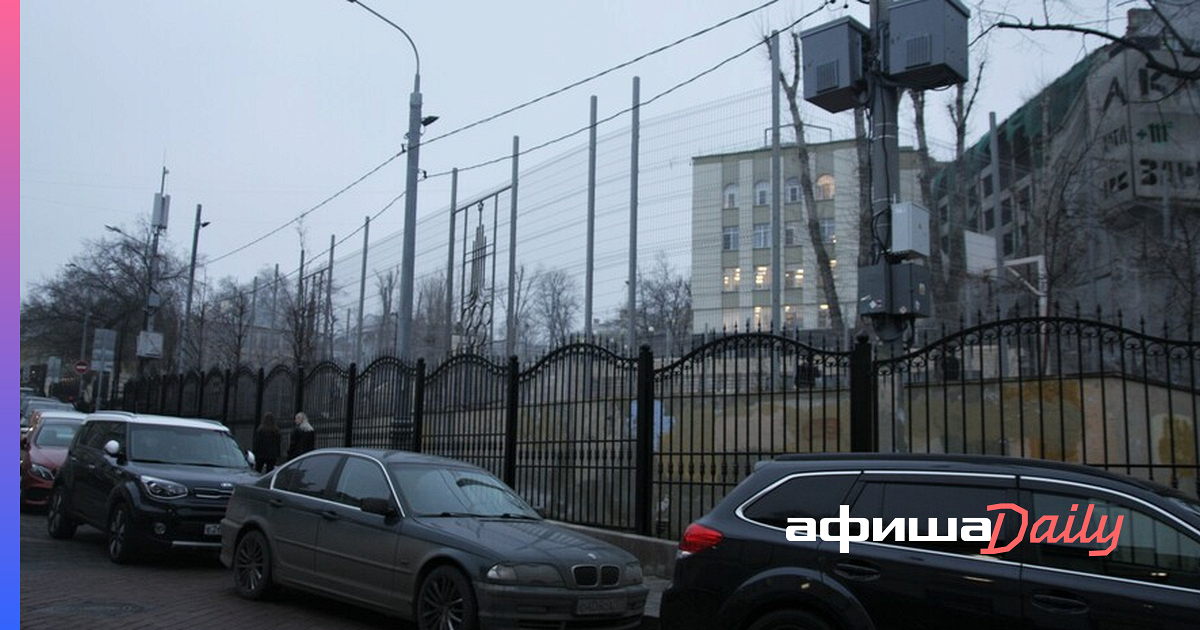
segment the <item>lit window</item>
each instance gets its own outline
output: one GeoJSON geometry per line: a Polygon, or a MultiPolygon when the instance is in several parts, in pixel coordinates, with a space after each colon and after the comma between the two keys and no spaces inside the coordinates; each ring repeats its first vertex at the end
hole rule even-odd
{"type": "Polygon", "coordinates": [[[795,178],[789,178],[786,182],[786,197],[787,203],[799,203],[801,198],[801,192],[799,180],[795,178]]]}
{"type": "Polygon", "coordinates": [[[771,224],[767,223],[754,224],[754,248],[762,249],[763,248],[769,248],[771,245],[771,224]]]}
{"type": "Polygon", "coordinates": [[[794,289],[799,289],[803,287],[804,273],[804,269],[794,265],[788,267],[785,272],[784,283],[785,288],[794,289]]]}
{"type": "Polygon", "coordinates": [[[754,327],[757,329],[761,329],[763,325],[762,307],[755,306],[754,309],[754,327]]]}
{"type": "Polygon", "coordinates": [[[723,207],[726,209],[732,209],[737,207],[738,201],[738,184],[730,184],[725,187],[723,193],[723,207]]]}
{"type": "Polygon", "coordinates": [[[797,314],[795,309],[790,305],[785,305],[784,308],[785,328],[792,328],[796,327],[797,314]]]}
{"type": "Polygon", "coordinates": [[[770,270],[769,266],[757,266],[755,269],[755,288],[769,288],[770,284],[770,270]]]}
{"type": "Polygon", "coordinates": [[[740,267],[723,268],[723,291],[736,291],[740,285],[740,267]]]}
{"type": "Polygon", "coordinates": [[[817,200],[829,200],[834,198],[835,190],[835,178],[830,174],[823,174],[816,179],[814,195],[817,200]]]}
{"type": "Polygon", "coordinates": [[[823,241],[827,243],[836,243],[836,224],[835,219],[830,218],[820,220],[820,227],[823,241]]]}
{"type": "Polygon", "coordinates": [[[722,249],[725,251],[734,251],[738,250],[739,232],[739,228],[736,226],[731,226],[723,228],[722,249]]]}
{"type": "Polygon", "coordinates": [[[754,188],[755,200],[756,205],[764,206],[770,204],[770,184],[766,181],[760,181],[756,183],[754,188]]]}

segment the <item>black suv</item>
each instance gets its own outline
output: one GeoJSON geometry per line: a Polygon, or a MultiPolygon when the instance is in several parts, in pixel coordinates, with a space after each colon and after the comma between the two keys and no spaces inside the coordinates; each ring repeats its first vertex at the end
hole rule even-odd
{"type": "Polygon", "coordinates": [[[670,629],[714,628],[764,630],[967,628],[973,630],[1027,628],[1197,628],[1200,623],[1200,502],[1160,485],[1081,466],[995,456],[870,455],[790,456],[762,464],[709,513],[687,528],[681,542],[673,582],[662,598],[662,627],[670,629]]]}
{"type": "Polygon", "coordinates": [[[242,452],[226,427],[216,423],[202,420],[108,412],[89,415],[77,431],[51,491],[47,520],[49,535],[59,539],[72,537],[79,523],[86,523],[108,532],[108,554],[114,562],[123,563],[144,552],[184,549],[220,551],[219,524],[235,484],[256,479],[249,456],[242,452]]]}

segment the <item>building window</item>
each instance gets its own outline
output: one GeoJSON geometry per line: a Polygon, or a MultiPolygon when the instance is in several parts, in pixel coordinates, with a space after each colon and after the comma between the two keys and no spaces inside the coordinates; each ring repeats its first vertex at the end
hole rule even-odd
{"type": "Polygon", "coordinates": [[[799,179],[794,178],[790,178],[785,181],[787,203],[799,203],[801,199],[801,192],[799,179]]]}
{"type": "Polygon", "coordinates": [[[817,178],[814,193],[816,200],[830,200],[834,198],[835,192],[835,178],[830,174],[822,174],[817,178]]]}
{"type": "Polygon", "coordinates": [[[739,234],[739,229],[736,225],[723,228],[722,249],[724,251],[734,251],[738,250],[739,234]]]}
{"type": "Polygon", "coordinates": [[[770,288],[770,270],[769,266],[757,266],[755,269],[755,288],[757,289],[770,288]]]}
{"type": "Polygon", "coordinates": [[[762,307],[755,306],[754,309],[754,314],[753,325],[756,330],[761,330],[763,326],[763,311],[762,307]]]}
{"type": "Polygon", "coordinates": [[[1006,226],[1011,224],[1013,220],[1012,205],[1011,199],[1004,199],[1001,204],[1001,225],[1006,226]]]}
{"type": "Polygon", "coordinates": [[[1015,251],[1013,233],[1009,232],[1003,235],[1003,254],[1006,256],[1012,255],[1015,251]]]}
{"type": "Polygon", "coordinates": [[[797,313],[795,308],[790,305],[784,305],[784,324],[785,328],[797,328],[797,313]]]}
{"type": "Polygon", "coordinates": [[[723,190],[723,209],[735,209],[738,204],[738,186],[736,183],[726,185],[723,190]]]}
{"type": "Polygon", "coordinates": [[[817,323],[819,328],[823,329],[828,328],[831,326],[829,304],[820,304],[817,311],[818,319],[817,323]]]}
{"type": "Polygon", "coordinates": [[[753,233],[754,248],[760,249],[771,247],[771,223],[758,223],[754,225],[754,235],[753,233]]]}
{"type": "Polygon", "coordinates": [[[757,181],[754,186],[755,204],[760,206],[764,206],[770,204],[770,184],[766,181],[757,181]]]}
{"type": "Polygon", "coordinates": [[[740,286],[740,267],[727,267],[723,269],[723,291],[730,292],[737,291],[740,286]]]}
{"type": "Polygon", "coordinates": [[[991,175],[987,175],[982,178],[982,193],[985,198],[993,194],[993,181],[991,175]]]}
{"type": "Polygon", "coordinates": [[[989,231],[993,230],[995,226],[995,214],[993,208],[989,208],[984,211],[984,230],[989,231]]]}
{"type": "Polygon", "coordinates": [[[821,219],[820,222],[821,235],[824,242],[829,243],[836,243],[836,224],[835,220],[831,218],[821,219]]]}
{"type": "Polygon", "coordinates": [[[804,269],[798,265],[790,265],[785,267],[784,282],[784,288],[791,289],[799,289],[803,287],[804,273],[804,269]]]}
{"type": "Polygon", "coordinates": [[[801,223],[797,221],[793,222],[785,222],[784,227],[784,242],[785,246],[797,246],[801,244],[800,238],[801,230],[801,223]]]}

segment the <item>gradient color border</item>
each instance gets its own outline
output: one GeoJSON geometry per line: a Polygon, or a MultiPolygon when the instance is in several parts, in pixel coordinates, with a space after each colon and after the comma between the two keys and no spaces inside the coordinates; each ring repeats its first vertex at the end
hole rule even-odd
{"type": "MultiPolygon", "coordinates": [[[[0,98],[0,177],[0,272],[0,290],[20,298],[19,282],[20,208],[19,192],[20,104],[20,2],[8,0],[0,9],[0,83],[9,87],[0,98]]],[[[9,559],[15,559],[2,574],[0,591],[5,594],[0,602],[0,626],[14,628],[20,624],[19,598],[20,518],[18,505],[19,483],[17,476],[11,474],[9,483],[3,485],[2,502],[10,507],[4,511],[6,515],[0,525],[0,534],[16,552],[9,559]]],[[[13,362],[5,372],[14,378],[0,390],[0,407],[12,410],[18,407],[20,376],[20,325],[19,316],[1,316],[0,327],[10,332],[0,337],[0,350],[13,362]]],[[[20,439],[17,430],[13,427],[9,435],[20,439]]]]}

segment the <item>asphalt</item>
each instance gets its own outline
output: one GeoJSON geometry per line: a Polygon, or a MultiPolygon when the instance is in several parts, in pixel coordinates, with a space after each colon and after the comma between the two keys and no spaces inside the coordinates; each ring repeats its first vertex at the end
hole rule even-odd
{"type": "MultiPolygon", "coordinates": [[[[91,630],[205,630],[215,628],[254,628],[258,630],[375,629],[416,628],[394,618],[327,598],[287,590],[266,602],[247,601],[235,595],[230,574],[212,555],[175,555],[128,565],[115,565],[108,560],[102,531],[82,526],[71,540],[52,540],[46,532],[44,514],[22,514],[20,518],[20,628],[32,630],[56,630],[85,627],[91,630]]],[[[646,584],[652,589],[642,630],[657,629],[658,603],[667,580],[649,577],[646,584]]]]}

